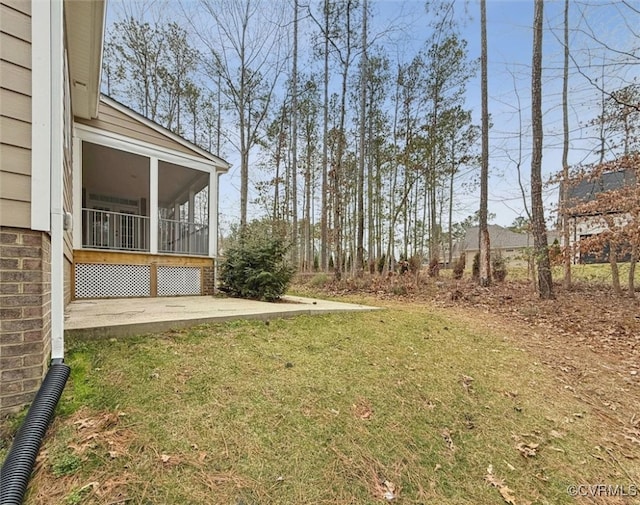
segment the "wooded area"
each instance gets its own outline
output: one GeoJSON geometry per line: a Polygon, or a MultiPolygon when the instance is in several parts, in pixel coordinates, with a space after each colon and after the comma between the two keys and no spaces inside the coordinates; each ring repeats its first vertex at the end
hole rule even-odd
{"type": "MultiPolygon", "coordinates": [[[[485,231],[487,222],[487,187],[490,170],[489,131],[494,127],[485,96],[491,93],[491,75],[487,75],[487,24],[484,0],[478,17],[475,6],[449,0],[414,4],[428,13],[422,41],[413,52],[394,50],[403,32],[399,21],[381,25],[378,6],[364,0],[324,0],[308,4],[297,0],[270,2],[255,0],[198,0],[164,4],[151,1],[123,4],[108,29],[103,66],[104,92],[204,148],[237,161],[240,172],[238,232],[248,226],[263,227],[291,242],[291,260],[299,271],[333,271],[336,276],[393,271],[400,260],[449,266],[455,258],[455,244],[464,234],[465,220],[455,219],[459,198],[479,193],[477,218],[485,231]],[[482,69],[483,105],[478,125],[466,91],[482,69]],[[471,23],[482,23],[482,61],[471,57],[465,29],[471,23]]],[[[541,296],[553,297],[546,234],[551,212],[556,210],[568,245],[568,193],[562,190],[558,209],[544,208],[540,194],[546,181],[541,170],[543,148],[543,112],[552,105],[543,102],[546,68],[542,35],[562,41],[564,82],[562,100],[565,151],[557,180],[566,189],[578,177],[602,173],[603,168],[635,170],[638,183],[637,160],[639,108],[637,32],[640,10],[632,2],[622,2],[614,8],[626,19],[627,37],[619,34],[615,47],[597,29],[598,3],[565,4],[564,18],[553,25],[543,17],[543,0],[536,0],[530,78],[532,107],[530,125],[520,103],[520,152],[510,151],[507,170],[521,170],[524,158],[531,157],[530,186],[521,185],[527,221],[534,237],[541,296]],[[601,114],[570,130],[568,111],[573,99],[568,77],[581,83],[581,101],[586,89],[600,101],[601,114]],[[583,141],[587,130],[591,146],[571,169],[567,161],[574,131],[583,141]],[[580,35],[581,47],[570,47],[580,35]]],[[[637,202],[620,209],[611,207],[616,198],[609,198],[608,214],[624,212],[628,217],[623,226],[611,226],[611,251],[629,246],[635,263],[640,239],[637,202]]],[[[481,284],[491,282],[488,232],[481,234],[481,284]]],[[[570,265],[577,252],[565,246],[565,280],[570,284],[570,265]]],[[[602,245],[602,236],[589,247],[602,245]]]]}

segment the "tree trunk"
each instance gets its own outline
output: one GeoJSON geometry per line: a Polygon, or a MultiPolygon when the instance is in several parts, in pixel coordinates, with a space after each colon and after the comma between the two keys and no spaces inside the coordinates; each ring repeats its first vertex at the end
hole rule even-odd
{"type": "Polygon", "coordinates": [[[216,130],[216,155],[220,157],[221,141],[221,127],[222,105],[221,94],[222,90],[221,85],[221,77],[222,76],[218,75],[217,84],[217,107],[216,130]]]}
{"type": "Polygon", "coordinates": [[[428,218],[429,222],[430,252],[430,260],[440,260],[438,248],[440,242],[439,229],[437,218],[437,207],[436,184],[436,166],[435,161],[433,161],[429,178],[429,183],[428,187],[429,195],[429,214],[428,218]]]}
{"type": "Polygon", "coordinates": [[[305,179],[305,208],[304,212],[305,216],[305,235],[304,239],[305,245],[306,271],[312,271],[314,266],[313,230],[312,207],[311,203],[313,194],[312,187],[311,166],[312,168],[312,145],[313,139],[307,137],[306,156],[305,179]]]}
{"type": "Polygon", "coordinates": [[[543,138],[541,101],[542,93],[542,46],[543,24],[543,0],[535,0],[534,9],[534,15],[532,73],[532,126],[533,144],[531,166],[532,229],[534,240],[534,253],[537,261],[538,273],[538,282],[539,296],[544,299],[554,298],[553,292],[552,275],[550,264],[542,194],[542,181],[541,174],[543,138]]]}
{"type": "Polygon", "coordinates": [[[570,236],[568,203],[569,187],[569,168],[568,161],[569,139],[568,104],[568,80],[569,58],[569,33],[568,29],[569,17],[569,0],[565,0],[564,13],[564,66],[562,104],[563,114],[563,144],[562,165],[563,169],[562,182],[562,204],[561,208],[562,214],[562,225],[564,252],[563,256],[564,272],[564,277],[563,282],[565,289],[570,289],[571,285],[571,264],[573,257],[572,248],[570,245],[570,236]]]}
{"type": "Polygon", "coordinates": [[[638,246],[635,242],[632,247],[630,262],[629,266],[628,285],[629,295],[631,298],[635,298],[635,272],[636,266],[638,259],[638,246]]]}
{"type": "Polygon", "coordinates": [[[282,147],[282,141],[284,134],[283,130],[284,126],[284,111],[283,116],[280,122],[280,128],[278,134],[278,139],[276,144],[275,165],[274,190],[273,210],[272,217],[274,227],[279,219],[279,194],[280,188],[279,184],[280,180],[280,170],[282,147]]]}
{"type": "Polygon", "coordinates": [[[292,245],[292,264],[295,269],[299,269],[298,217],[298,201],[297,180],[298,160],[297,156],[298,126],[298,74],[297,70],[298,50],[298,0],[294,0],[294,18],[292,78],[292,135],[291,144],[292,156],[291,179],[291,190],[292,200],[291,204],[292,220],[292,233],[291,237],[292,245]]]}
{"type": "Polygon", "coordinates": [[[447,268],[451,268],[453,249],[453,235],[452,231],[453,213],[454,182],[455,171],[455,133],[452,141],[451,162],[452,163],[449,183],[448,221],[448,245],[447,268]]]}
{"type": "MultiPolygon", "coordinates": [[[[377,151],[377,146],[371,144],[373,137],[371,118],[367,122],[367,153],[368,151],[367,162],[369,168],[367,172],[367,226],[368,232],[367,239],[368,259],[369,269],[371,270],[372,261],[374,265],[379,256],[375,250],[377,244],[379,244],[379,237],[377,233],[376,221],[374,221],[374,184],[378,177],[379,171],[375,154],[374,149],[377,151]],[[373,167],[375,167],[375,178],[374,173],[373,167]]],[[[381,197],[377,192],[377,197],[376,202],[381,197]]]]}
{"type": "Polygon", "coordinates": [[[247,214],[248,192],[248,177],[249,155],[249,150],[246,142],[244,128],[244,120],[241,118],[240,127],[241,131],[240,133],[241,168],[240,173],[241,177],[240,198],[240,202],[241,206],[240,211],[240,225],[241,235],[243,234],[247,224],[247,214]]]}
{"type": "Polygon", "coordinates": [[[617,296],[622,296],[622,291],[620,283],[619,272],[617,261],[617,245],[615,241],[611,240],[609,242],[609,261],[611,269],[612,275],[612,284],[614,292],[617,296]]]}
{"type": "Polygon", "coordinates": [[[357,183],[357,213],[356,236],[356,252],[355,273],[357,277],[362,277],[364,269],[364,189],[365,157],[366,103],[367,63],[367,0],[363,0],[363,7],[362,36],[362,45],[360,95],[360,140],[359,138],[360,147],[357,183]]]}
{"type": "Polygon", "coordinates": [[[329,88],[329,0],[324,0],[324,7],[325,20],[324,33],[324,56],[323,109],[323,139],[322,162],[321,204],[321,229],[320,262],[321,270],[326,272],[328,269],[328,242],[329,238],[328,233],[328,203],[327,199],[328,187],[328,128],[329,88]]]}
{"type": "Polygon", "coordinates": [[[336,157],[333,167],[334,191],[334,223],[335,249],[337,258],[334,275],[336,280],[341,280],[345,265],[343,263],[345,259],[343,245],[344,223],[347,212],[347,202],[344,185],[344,156],[346,149],[346,133],[345,129],[346,113],[346,104],[348,89],[349,66],[351,59],[352,42],[351,37],[351,19],[353,4],[347,1],[345,12],[345,53],[340,55],[342,62],[342,79],[340,97],[338,134],[336,157]]]}
{"type": "Polygon", "coordinates": [[[631,257],[629,260],[629,295],[632,299],[636,297],[636,287],[635,283],[636,271],[636,264],[638,261],[638,244],[633,244],[631,247],[631,257]]]}
{"type": "Polygon", "coordinates": [[[479,278],[481,287],[490,285],[491,278],[490,269],[490,240],[488,230],[487,216],[488,212],[488,181],[489,147],[488,143],[489,131],[487,59],[486,6],[486,0],[481,0],[480,4],[481,8],[481,84],[482,106],[482,155],[480,184],[481,188],[479,218],[479,238],[480,260],[479,278]]]}

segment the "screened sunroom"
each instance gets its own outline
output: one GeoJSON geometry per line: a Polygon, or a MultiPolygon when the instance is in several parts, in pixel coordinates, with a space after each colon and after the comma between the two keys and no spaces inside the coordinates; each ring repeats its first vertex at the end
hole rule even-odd
{"type": "Polygon", "coordinates": [[[74,162],[74,222],[78,223],[73,234],[74,262],[72,276],[74,298],[86,298],[207,294],[213,288],[207,285],[214,269],[217,250],[217,210],[218,176],[229,168],[226,162],[204,151],[112,100],[102,96],[98,118],[91,120],[77,120],[75,126],[76,158],[74,162]]]}

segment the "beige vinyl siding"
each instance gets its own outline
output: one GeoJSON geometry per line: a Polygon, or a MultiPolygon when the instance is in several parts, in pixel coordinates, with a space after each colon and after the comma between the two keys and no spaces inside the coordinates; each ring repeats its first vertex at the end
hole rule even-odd
{"type": "Polygon", "coordinates": [[[29,96],[5,89],[0,88],[0,102],[2,105],[2,116],[28,123],[31,123],[31,99],[29,96]]]}
{"type": "Polygon", "coordinates": [[[30,224],[30,203],[31,183],[30,176],[8,172],[3,168],[0,172],[0,208],[1,224],[5,226],[19,226],[27,229],[30,224]]]}
{"type": "Polygon", "coordinates": [[[24,44],[25,41],[3,32],[0,35],[0,57],[3,61],[10,62],[16,65],[29,69],[31,68],[31,48],[30,44],[24,44]]]}
{"type": "Polygon", "coordinates": [[[0,172],[3,170],[10,171],[13,173],[20,173],[29,176],[31,172],[31,153],[30,149],[7,145],[2,145],[0,152],[0,172]]]}
{"type": "Polygon", "coordinates": [[[13,1],[3,0],[0,4],[0,31],[6,33],[22,40],[31,41],[30,9],[27,13],[26,3],[30,3],[29,0],[21,1],[13,1]]]}
{"type": "Polygon", "coordinates": [[[0,0],[0,185],[0,225],[24,228],[30,228],[31,196],[31,8],[31,0],[0,0]]]}
{"type": "Polygon", "coordinates": [[[6,89],[15,91],[31,97],[31,69],[19,66],[1,59],[0,64],[0,87],[6,89]]]}
{"type": "Polygon", "coordinates": [[[194,151],[140,122],[126,115],[101,101],[99,105],[98,119],[87,120],[76,117],[77,122],[83,124],[99,129],[118,134],[134,139],[158,146],[170,149],[192,155],[202,156],[194,151]]]}
{"type": "Polygon", "coordinates": [[[29,16],[31,15],[32,9],[31,0],[2,0],[1,3],[11,8],[16,11],[23,13],[29,16]]]}
{"type": "MultiPolygon", "coordinates": [[[[0,130],[2,133],[2,144],[6,144],[29,149],[31,148],[31,126],[30,122],[21,121],[2,115],[0,118],[0,130]]],[[[6,169],[6,167],[2,167],[2,171],[6,169]]],[[[4,105],[2,107],[4,110],[4,105]]]]}
{"type": "Polygon", "coordinates": [[[0,198],[6,200],[29,201],[30,191],[30,177],[20,174],[15,174],[10,172],[2,171],[0,174],[0,198]]]}
{"type": "Polygon", "coordinates": [[[30,202],[24,202],[0,199],[0,222],[3,226],[20,228],[24,228],[28,229],[30,226],[30,215],[31,207],[30,202]]]}

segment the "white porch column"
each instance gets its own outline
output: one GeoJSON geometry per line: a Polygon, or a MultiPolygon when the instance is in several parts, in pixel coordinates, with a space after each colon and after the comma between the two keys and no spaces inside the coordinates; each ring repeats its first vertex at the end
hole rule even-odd
{"type": "Polygon", "coordinates": [[[73,140],[73,174],[72,178],[73,190],[73,249],[82,249],[82,238],[86,225],[83,221],[82,198],[82,141],[74,135],[73,140]]]}
{"type": "Polygon", "coordinates": [[[209,207],[208,209],[209,213],[208,217],[209,243],[208,256],[214,258],[217,256],[217,245],[218,223],[218,181],[219,175],[216,171],[209,174],[209,207]]]}
{"type": "Polygon", "coordinates": [[[158,197],[158,158],[154,157],[150,157],[150,200],[149,211],[150,217],[149,221],[150,229],[150,254],[158,254],[158,240],[159,220],[158,197]]]}
{"type": "Polygon", "coordinates": [[[180,203],[176,200],[174,203],[174,210],[172,226],[169,230],[173,230],[172,237],[173,243],[171,248],[172,252],[179,252],[181,249],[181,231],[182,223],[180,209],[180,203]]]}
{"type": "Polygon", "coordinates": [[[195,219],[194,203],[195,197],[195,193],[193,185],[189,187],[188,202],[188,230],[189,228],[188,251],[191,253],[193,253],[195,246],[195,239],[194,235],[195,231],[195,227],[194,223],[195,219]]]}

